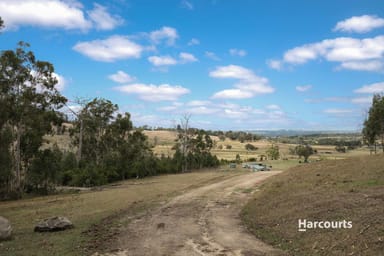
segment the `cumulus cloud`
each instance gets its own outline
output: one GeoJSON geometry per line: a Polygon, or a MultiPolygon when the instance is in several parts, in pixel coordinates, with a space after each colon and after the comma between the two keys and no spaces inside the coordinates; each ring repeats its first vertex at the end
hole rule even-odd
{"type": "Polygon", "coordinates": [[[157,67],[165,67],[173,65],[182,64],[184,64],[198,61],[198,59],[192,54],[184,52],[181,52],[178,59],[176,59],[168,55],[160,56],[152,56],[148,57],[148,61],[153,65],[157,67]]]}
{"type": "Polygon", "coordinates": [[[384,19],[376,16],[374,15],[364,15],[360,16],[355,16],[339,22],[336,25],[333,30],[335,31],[350,32],[361,33],[365,33],[377,28],[384,27],[384,19]]]}
{"type": "Polygon", "coordinates": [[[214,99],[238,99],[251,98],[255,95],[252,92],[239,89],[225,89],[227,90],[223,90],[216,93],[211,97],[214,99]]]}
{"type": "Polygon", "coordinates": [[[119,83],[128,83],[133,81],[137,78],[131,76],[123,71],[119,70],[114,74],[109,75],[108,77],[113,81],[119,83]]]}
{"type": "Polygon", "coordinates": [[[243,57],[247,55],[247,52],[246,51],[241,49],[236,49],[234,48],[229,50],[230,55],[235,56],[243,57]]]}
{"type": "Polygon", "coordinates": [[[209,73],[210,77],[216,78],[227,79],[235,79],[239,80],[234,84],[235,89],[229,89],[217,92],[211,97],[217,99],[235,99],[250,98],[260,94],[272,93],[276,90],[269,85],[268,79],[255,75],[253,71],[248,69],[241,66],[233,65],[224,66],[218,67],[213,71],[209,73]]]}
{"type": "Polygon", "coordinates": [[[282,62],[290,64],[303,64],[315,59],[323,58],[328,61],[333,62],[339,62],[340,64],[339,68],[366,71],[378,71],[383,68],[384,46],[384,36],[376,36],[378,37],[361,39],[344,37],[333,39],[328,39],[317,43],[307,44],[291,49],[285,52],[282,62]]]}
{"type": "Polygon", "coordinates": [[[67,83],[66,79],[62,76],[56,73],[53,73],[53,75],[57,80],[57,84],[55,86],[56,89],[61,92],[62,91],[63,91],[67,83]]]}
{"type": "Polygon", "coordinates": [[[353,91],[356,93],[372,94],[379,93],[384,93],[384,82],[377,82],[379,83],[375,83],[367,85],[362,86],[362,87],[355,90],[353,91]]]}
{"type": "Polygon", "coordinates": [[[133,58],[139,58],[144,48],[124,36],[115,35],[108,38],[104,40],[97,40],[77,43],[73,48],[76,51],[94,60],[108,62],[112,62],[117,60],[133,58]]]}
{"type": "Polygon", "coordinates": [[[155,102],[162,101],[175,101],[180,97],[191,92],[189,89],[179,86],[178,85],[174,86],[167,84],[156,85],[152,84],[144,84],[136,83],[138,84],[133,84],[115,87],[114,89],[121,92],[129,94],[133,94],[137,95],[141,99],[147,101],[151,101],[155,102]]]}
{"type": "Polygon", "coordinates": [[[371,61],[354,61],[342,62],[339,68],[341,69],[345,69],[363,71],[380,71],[384,70],[384,62],[379,60],[373,60],[371,61]]]}
{"type": "Polygon", "coordinates": [[[176,39],[179,37],[176,29],[171,27],[163,26],[161,29],[153,31],[149,33],[149,38],[156,44],[158,44],[164,41],[169,45],[174,45],[176,39]]]}
{"type": "Polygon", "coordinates": [[[195,62],[199,60],[192,54],[184,52],[181,52],[179,55],[180,61],[182,63],[184,63],[195,62]]]}
{"type": "Polygon", "coordinates": [[[305,85],[301,86],[296,86],[296,90],[299,92],[305,92],[311,89],[312,87],[312,85],[305,85]]]}
{"type": "Polygon", "coordinates": [[[123,23],[123,19],[121,17],[117,16],[112,16],[109,12],[108,14],[107,8],[99,4],[95,3],[94,4],[94,9],[90,11],[88,11],[88,14],[90,18],[94,24],[97,29],[102,30],[110,30],[115,28],[123,23]]]}
{"type": "Polygon", "coordinates": [[[79,30],[86,31],[95,27],[101,30],[107,30],[112,29],[121,24],[123,20],[120,17],[111,15],[104,6],[97,4],[94,5],[94,9],[89,11],[84,11],[81,3],[75,0],[70,1],[58,0],[20,0],[16,1],[12,0],[2,0],[0,3],[0,15],[4,20],[6,29],[16,29],[21,26],[35,26],[49,28],[60,28],[68,30],[79,30]]]}
{"type": "Polygon", "coordinates": [[[152,56],[148,57],[148,61],[155,66],[164,66],[175,65],[177,64],[177,60],[168,55],[164,55],[166,56],[152,56]]]}

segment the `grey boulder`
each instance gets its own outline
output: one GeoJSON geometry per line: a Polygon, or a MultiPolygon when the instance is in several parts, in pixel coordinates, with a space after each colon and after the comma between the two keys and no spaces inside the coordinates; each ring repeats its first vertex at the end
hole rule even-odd
{"type": "Polygon", "coordinates": [[[7,240],[11,238],[12,234],[12,229],[11,224],[9,220],[1,216],[0,217],[0,241],[5,240],[7,240]]]}
{"type": "Polygon", "coordinates": [[[49,232],[60,231],[68,229],[73,228],[73,224],[72,223],[68,218],[61,216],[57,216],[49,218],[48,218],[41,221],[35,226],[34,231],[37,232],[49,232]]]}

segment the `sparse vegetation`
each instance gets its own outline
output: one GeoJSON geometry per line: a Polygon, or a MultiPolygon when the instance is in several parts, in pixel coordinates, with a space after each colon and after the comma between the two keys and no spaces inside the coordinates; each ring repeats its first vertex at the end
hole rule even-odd
{"type": "Polygon", "coordinates": [[[381,255],[383,247],[383,238],[384,223],[382,197],[384,190],[384,158],[382,154],[378,156],[363,156],[340,160],[328,160],[295,167],[271,179],[244,209],[242,215],[243,220],[252,232],[259,238],[277,247],[286,250],[291,255],[381,255]],[[308,230],[304,232],[298,232],[298,219],[317,220],[348,220],[353,222],[353,229],[323,230],[325,229],[308,230]]]}
{"type": "Polygon", "coordinates": [[[272,144],[267,150],[266,152],[268,156],[271,160],[278,160],[280,156],[280,153],[279,146],[275,144],[272,144]]]}

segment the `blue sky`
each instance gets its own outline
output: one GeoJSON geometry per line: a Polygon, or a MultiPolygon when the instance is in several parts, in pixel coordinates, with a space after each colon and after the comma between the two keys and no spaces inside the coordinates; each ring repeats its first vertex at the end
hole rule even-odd
{"type": "MultiPolygon", "coordinates": [[[[130,112],[135,125],[173,127],[183,115],[190,114],[192,126],[208,129],[221,130],[294,129],[317,130],[360,130],[371,101],[372,93],[384,93],[384,5],[381,0],[361,1],[354,0],[312,1],[190,0],[117,0],[103,1],[69,0],[0,0],[0,14],[6,25],[0,36],[0,50],[14,49],[18,41],[28,41],[37,58],[53,63],[59,81],[58,88],[72,102],[78,97],[87,98],[104,97],[118,104],[122,112],[130,112]]],[[[77,105],[70,103],[75,110],[77,105]]]]}

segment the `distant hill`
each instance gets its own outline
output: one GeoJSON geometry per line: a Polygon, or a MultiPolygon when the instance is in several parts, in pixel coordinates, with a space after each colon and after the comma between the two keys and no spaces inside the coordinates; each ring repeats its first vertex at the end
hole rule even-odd
{"type": "Polygon", "coordinates": [[[330,135],[341,134],[360,134],[360,131],[341,131],[343,130],[337,131],[329,131],[323,130],[325,131],[305,130],[289,130],[282,129],[278,130],[257,130],[247,131],[249,132],[268,137],[275,137],[282,136],[286,137],[291,136],[315,135],[327,135],[332,134],[330,135]]]}

